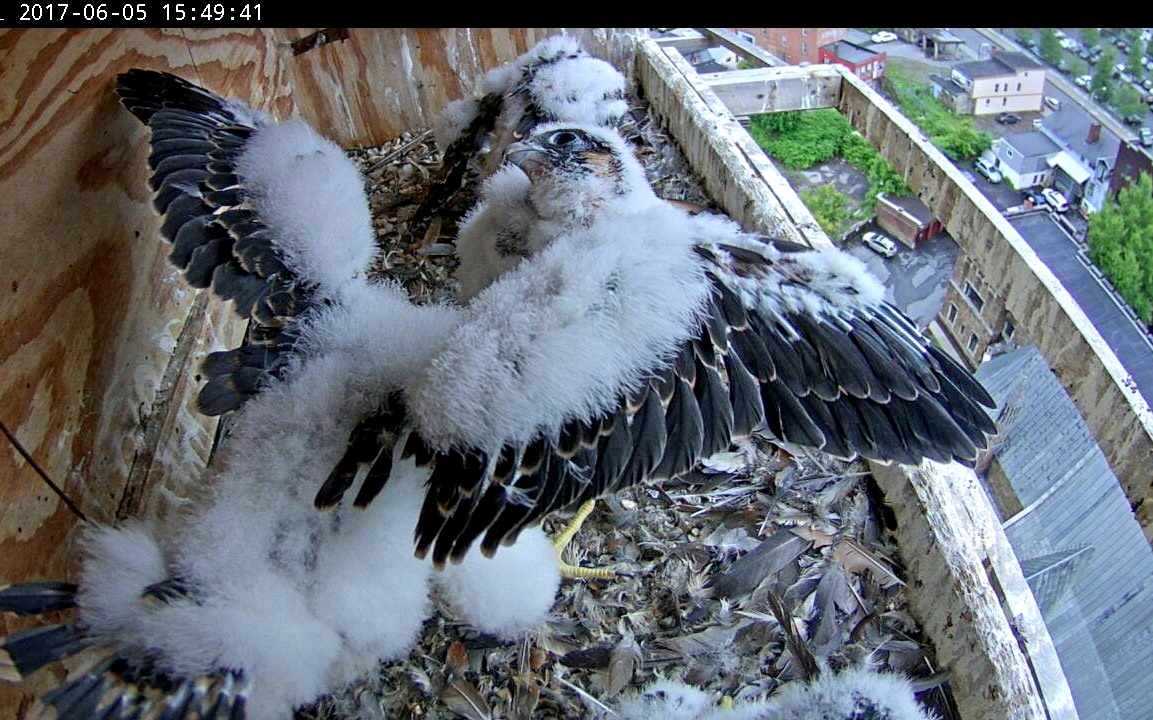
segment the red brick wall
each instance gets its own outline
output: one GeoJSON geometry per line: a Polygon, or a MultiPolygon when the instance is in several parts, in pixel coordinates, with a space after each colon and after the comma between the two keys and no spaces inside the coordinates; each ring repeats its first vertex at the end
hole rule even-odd
{"type": "Polygon", "coordinates": [[[798,64],[803,61],[815,64],[821,63],[820,46],[841,40],[845,37],[847,28],[730,28],[733,32],[740,31],[752,35],[757,46],[781,58],[790,64],[798,64]]]}

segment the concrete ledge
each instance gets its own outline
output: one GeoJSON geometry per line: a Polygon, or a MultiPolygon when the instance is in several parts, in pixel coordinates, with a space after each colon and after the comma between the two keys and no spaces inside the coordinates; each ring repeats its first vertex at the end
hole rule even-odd
{"type": "Polygon", "coordinates": [[[749,230],[814,246],[829,245],[829,240],[805,206],[732,114],[676,50],[663,48],[654,41],[646,39],[638,47],[637,72],[647,99],[677,140],[687,159],[701,177],[708,192],[733,219],[749,230]]]}
{"type": "Polygon", "coordinates": [[[1079,717],[1049,633],[1012,549],[989,502],[973,472],[961,466],[927,462],[918,468],[870,463],[870,468],[898,520],[898,547],[906,566],[912,611],[936,647],[939,659],[947,662],[950,684],[964,718],[1046,718],[1067,720],[1079,717]]]}

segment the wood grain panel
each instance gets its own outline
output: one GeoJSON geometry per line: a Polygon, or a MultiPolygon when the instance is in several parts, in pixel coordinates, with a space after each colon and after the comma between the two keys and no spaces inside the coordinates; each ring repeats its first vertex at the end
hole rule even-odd
{"type": "MultiPolygon", "coordinates": [[[[229,327],[216,310],[202,314],[201,326],[185,327],[196,295],[168,265],[146,183],[147,131],[118,105],[111,88],[115,74],[132,67],[167,69],[268,105],[288,94],[282,79],[278,87],[270,35],[221,34],[188,38],[178,30],[103,31],[10,30],[0,35],[0,224],[5,230],[0,255],[0,421],[91,519],[108,522],[124,515],[125,498],[150,496],[173,476],[185,483],[206,457],[216,422],[183,416],[190,394],[181,383],[164,386],[165,372],[182,378],[195,369],[169,366],[182,333],[190,344],[189,361],[204,354],[206,342],[220,343],[229,327]],[[131,482],[145,465],[147,485],[133,492],[131,482]]],[[[0,440],[0,582],[71,576],[77,532],[75,517],[5,439],[0,440]]],[[[49,669],[25,687],[0,687],[0,717],[16,717],[59,671],[49,669]]],[[[15,630],[15,619],[6,618],[0,630],[15,630]]]]}
{"type": "MultiPolygon", "coordinates": [[[[408,130],[431,127],[438,113],[448,102],[471,94],[486,71],[516,57],[547,36],[562,33],[574,35],[592,54],[609,59],[627,70],[631,65],[636,36],[622,30],[599,29],[567,30],[558,28],[514,29],[491,28],[390,28],[382,29],[351,29],[349,39],[322,45],[290,59],[292,95],[302,115],[319,130],[345,147],[360,147],[382,143],[408,130]]],[[[289,29],[278,31],[278,49],[313,33],[316,29],[289,29]]]]}

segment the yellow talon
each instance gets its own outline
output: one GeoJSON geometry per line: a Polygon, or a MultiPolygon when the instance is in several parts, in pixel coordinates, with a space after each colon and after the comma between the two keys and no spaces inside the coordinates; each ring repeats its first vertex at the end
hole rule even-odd
{"type": "Polygon", "coordinates": [[[595,500],[588,500],[583,503],[565,528],[553,538],[553,546],[557,553],[559,569],[562,577],[569,579],[600,580],[615,580],[618,575],[615,571],[605,568],[587,568],[566,563],[561,557],[564,549],[571,541],[585,521],[595,508],[595,500]]]}
{"type": "Polygon", "coordinates": [[[559,534],[554,537],[553,545],[559,554],[571,541],[585,521],[595,508],[595,500],[587,500],[581,506],[565,528],[559,534]]]}

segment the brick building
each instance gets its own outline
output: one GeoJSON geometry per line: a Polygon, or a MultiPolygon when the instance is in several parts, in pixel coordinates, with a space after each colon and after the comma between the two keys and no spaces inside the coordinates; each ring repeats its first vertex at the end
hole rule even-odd
{"type": "Polygon", "coordinates": [[[783,59],[787,64],[796,65],[805,62],[816,64],[821,63],[820,47],[844,40],[848,28],[729,28],[742,38],[783,59]]]}
{"type": "Polygon", "coordinates": [[[888,55],[844,40],[819,47],[819,56],[821,64],[839,64],[849,68],[854,74],[875,89],[879,87],[879,83],[884,74],[884,70],[888,55]]]}

